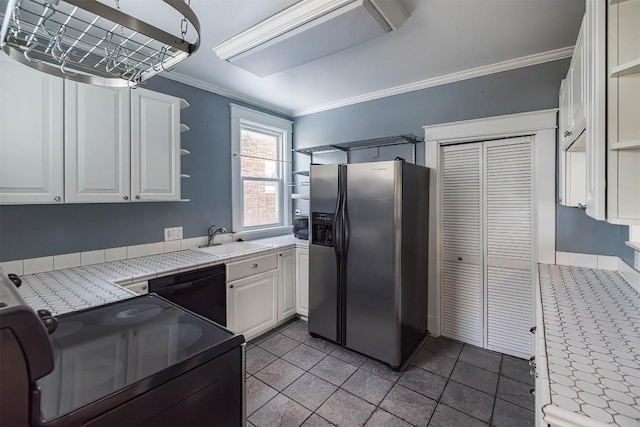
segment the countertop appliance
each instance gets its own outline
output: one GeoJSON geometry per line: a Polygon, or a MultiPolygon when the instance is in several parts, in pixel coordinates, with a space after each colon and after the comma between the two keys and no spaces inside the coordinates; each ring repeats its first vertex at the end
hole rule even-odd
{"type": "Polygon", "coordinates": [[[293,220],[294,234],[296,238],[304,240],[308,240],[308,236],[309,234],[308,230],[309,226],[309,218],[305,216],[306,217],[295,217],[293,220]]]}
{"type": "Polygon", "coordinates": [[[221,325],[226,327],[226,268],[224,264],[211,267],[167,276],[149,281],[149,292],[155,293],[187,309],[203,316],[221,325]]]}
{"type": "Polygon", "coordinates": [[[198,315],[192,313],[156,295],[145,295],[57,317],[58,328],[50,336],[34,311],[26,305],[13,285],[0,269],[0,374],[2,381],[0,392],[0,424],[44,426],[97,425],[123,426],[144,425],[172,426],[193,425],[242,425],[244,420],[244,338],[198,315]]]}
{"type": "Polygon", "coordinates": [[[427,289],[429,169],[399,160],[381,162],[353,164],[312,165],[310,172],[310,201],[311,221],[309,253],[309,330],[312,335],[323,337],[351,349],[384,362],[396,369],[400,368],[427,335],[427,289]]]}

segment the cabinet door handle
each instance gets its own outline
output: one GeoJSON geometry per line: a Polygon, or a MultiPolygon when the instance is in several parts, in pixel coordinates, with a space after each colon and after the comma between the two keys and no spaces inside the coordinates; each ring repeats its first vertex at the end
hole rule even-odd
{"type": "Polygon", "coordinates": [[[259,264],[255,263],[251,265],[251,268],[254,269],[258,267],[258,265],[259,264]]]}
{"type": "Polygon", "coordinates": [[[148,286],[146,285],[145,285],[140,288],[143,290],[147,290],[148,286]]]}
{"type": "Polygon", "coordinates": [[[135,199],[139,200],[141,198],[139,197],[141,196],[137,195],[136,194],[135,199]]]}
{"type": "Polygon", "coordinates": [[[459,256],[458,259],[460,261],[464,260],[463,259],[463,257],[459,256]]]}
{"type": "Polygon", "coordinates": [[[124,196],[124,200],[129,200],[129,196],[124,196]]]}
{"type": "Polygon", "coordinates": [[[563,137],[568,137],[572,135],[572,132],[570,131],[565,131],[563,135],[565,136],[563,137]]]}
{"type": "Polygon", "coordinates": [[[531,332],[529,333],[535,334],[537,328],[538,327],[535,326],[531,327],[529,331],[531,332]]]}
{"type": "Polygon", "coordinates": [[[59,202],[61,201],[61,197],[59,196],[55,196],[54,199],[54,201],[59,202]]]}
{"type": "Polygon", "coordinates": [[[231,284],[230,286],[229,284],[229,288],[233,288],[235,286],[231,284]]]}

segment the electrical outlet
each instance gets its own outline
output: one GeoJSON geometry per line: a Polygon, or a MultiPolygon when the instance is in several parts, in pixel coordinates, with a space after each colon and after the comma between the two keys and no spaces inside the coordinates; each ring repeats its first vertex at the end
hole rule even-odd
{"type": "Polygon", "coordinates": [[[183,228],[181,227],[174,227],[172,228],[165,228],[164,231],[164,241],[168,241],[179,240],[183,238],[183,228]]]}

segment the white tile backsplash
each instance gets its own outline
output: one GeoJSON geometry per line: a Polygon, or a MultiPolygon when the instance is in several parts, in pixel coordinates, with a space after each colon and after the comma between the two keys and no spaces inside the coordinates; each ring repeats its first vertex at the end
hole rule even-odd
{"type": "Polygon", "coordinates": [[[152,243],[148,244],[148,254],[146,255],[154,255],[161,254],[165,252],[165,247],[164,242],[155,242],[157,243],[152,243]]]}
{"type": "Polygon", "coordinates": [[[26,275],[33,274],[50,271],[53,271],[53,255],[48,257],[43,257],[27,259],[24,260],[24,269],[23,274],[26,275]]]}
{"type": "Polygon", "coordinates": [[[82,266],[86,266],[91,265],[104,263],[106,259],[105,254],[105,250],[97,250],[93,251],[81,252],[81,262],[82,266]]]}
{"type": "Polygon", "coordinates": [[[597,268],[602,270],[617,271],[619,267],[619,261],[618,257],[609,256],[605,256],[597,255],[597,268]]]}
{"type": "Polygon", "coordinates": [[[72,268],[81,266],[81,253],[71,253],[69,254],[57,255],[52,258],[54,258],[54,262],[53,266],[54,270],[59,270],[68,268],[72,268]]]}
{"type": "Polygon", "coordinates": [[[570,253],[570,265],[573,266],[586,268],[597,269],[598,267],[598,256],[596,255],[576,253],[570,253]]]}
{"type": "MultiPolygon", "coordinates": [[[[7,273],[12,273],[23,275],[99,264],[173,252],[188,249],[192,249],[206,245],[208,240],[207,236],[198,237],[166,242],[159,242],[100,250],[57,255],[50,257],[35,258],[30,260],[16,260],[0,262],[0,266],[7,273]]],[[[301,243],[290,234],[260,240],[276,245],[289,244],[292,239],[297,246],[307,246],[307,242],[301,243]]],[[[221,240],[225,243],[233,242],[238,235],[232,233],[220,235],[221,240]]],[[[220,241],[216,237],[216,242],[220,241]]]]}
{"type": "Polygon", "coordinates": [[[556,264],[559,265],[570,265],[570,255],[572,254],[565,252],[556,252],[556,264]]]}
{"type": "Polygon", "coordinates": [[[150,255],[151,246],[150,245],[152,244],[140,244],[142,245],[137,245],[127,246],[127,257],[128,259],[141,257],[144,256],[150,255]]]}
{"type": "Polygon", "coordinates": [[[177,251],[181,250],[181,241],[179,240],[173,240],[175,241],[170,241],[164,242],[164,252],[170,252],[177,251]]]}
{"type": "Polygon", "coordinates": [[[197,239],[195,238],[187,238],[189,239],[184,239],[180,241],[181,245],[181,249],[191,249],[197,247],[197,239]]]}
{"type": "Polygon", "coordinates": [[[114,248],[106,249],[105,252],[105,258],[106,262],[116,261],[120,260],[127,259],[127,248],[125,247],[117,247],[119,248],[114,248]]]}
{"type": "Polygon", "coordinates": [[[24,264],[23,260],[18,260],[14,261],[0,262],[0,268],[2,268],[6,274],[12,273],[20,276],[24,274],[24,264]]]}

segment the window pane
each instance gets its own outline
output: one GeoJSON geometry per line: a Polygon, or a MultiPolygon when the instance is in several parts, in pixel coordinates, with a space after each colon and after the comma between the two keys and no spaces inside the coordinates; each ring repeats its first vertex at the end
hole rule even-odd
{"type": "Polygon", "coordinates": [[[241,154],[245,156],[252,156],[250,157],[241,157],[241,175],[246,176],[272,178],[277,178],[279,174],[278,162],[274,161],[262,160],[265,159],[278,159],[278,151],[279,139],[277,136],[243,128],[241,131],[241,154]]]}
{"type": "Polygon", "coordinates": [[[278,216],[278,198],[277,183],[273,182],[243,180],[243,205],[244,211],[243,213],[244,227],[251,227],[261,225],[265,225],[276,224],[280,222],[278,216]]]}

